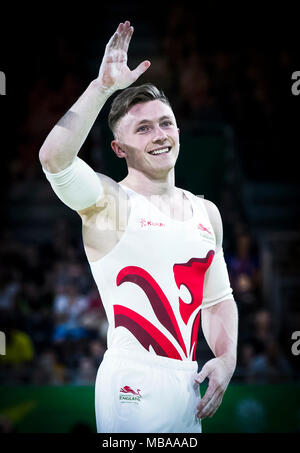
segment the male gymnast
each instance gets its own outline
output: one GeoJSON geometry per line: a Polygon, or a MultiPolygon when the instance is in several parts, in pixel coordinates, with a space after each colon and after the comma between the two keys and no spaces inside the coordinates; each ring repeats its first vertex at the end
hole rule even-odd
{"type": "Polygon", "coordinates": [[[211,202],[175,185],[175,165],[179,152],[179,131],[171,105],[164,93],[150,83],[129,87],[151,66],[148,60],[141,62],[134,71],[127,67],[127,51],[134,30],[129,21],[121,22],[107,44],[97,78],[91,81],[86,90],[50,132],[40,150],[39,157],[44,172],[57,196],[81,217],[84,248],[108,318],[107,349],[97,374],[95,389],[95,403],[97,431],[103,433],[201,433],[201,419],[213,416],[220,405],[236,365],[238,315],[230,284],[222,246],[222,221],[218,208],[211,202]],[[120,182],[95,171],[80,158],[78,154],[101,109],[110,96],[118,90],[122,90],[113,100],[108,119],[113,135],[111,146],[117,157],[126,160],[128,171],[126,177],[120,182]],[[215,357],[205,363],[199,373],[195,354],[201,314],[202,332],[215,357]],[[201,399],[199,384],[207,377],[209,381],[208,388],[201,399]]]}

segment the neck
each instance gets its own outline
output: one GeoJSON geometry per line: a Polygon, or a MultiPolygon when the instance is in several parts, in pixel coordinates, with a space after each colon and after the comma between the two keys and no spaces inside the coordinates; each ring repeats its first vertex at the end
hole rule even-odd
{"type": "Polygon", "coordinates": [[[125,179],[120,182],[139,193],[146,196],[149,195],[166,195],[170,196],[174,195],[175,189],[175,172],[173,167],[165,176],[158,176],[154,178],[151,176],[132,168],[128,168],[128,174],[125,179]]]}

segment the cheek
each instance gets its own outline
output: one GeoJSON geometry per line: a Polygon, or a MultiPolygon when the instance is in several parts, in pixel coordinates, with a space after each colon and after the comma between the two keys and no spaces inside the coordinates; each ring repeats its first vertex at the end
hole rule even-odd
{"type": "Polygon", "coordinates": [[[133,139],[130,142],[131,147],[134,148],[140,152],[144,151],[147,146],[149,141],[149,137],[147,137],[144,135],[137,135],[131,138],[133,139]]]}
{"type": "Polygon", "coordinates": [[[178,141],[179,139],[179,130],[178,128],[174,126],[170,132],[170,134],[174,140],[178,141]]]}
{"type": "Polygon", "coordinates": [[[174,143],[179,145],[179,138],[180,138],[178,133],[176,132],[174,132],[171,136],[171,137],[174,142],[174,143]]]}
{"type": "Polygon", "coordinates": [[[127,133],[123,135],[122,140],[123,147],[131,154],[140,148],[140,141],[136,135],[127,133]]]}
{"type": "Polygon", "coordinates": [[[144,149],[145,149],[146,145],[145,140],[137,139],[137,137],[133,137],[130,141],[130,139],[127,139],[126,146],[126,148],[128,152],[129,157],[134,157],[134,159],[138,159],[142,157],[144,149]]]}

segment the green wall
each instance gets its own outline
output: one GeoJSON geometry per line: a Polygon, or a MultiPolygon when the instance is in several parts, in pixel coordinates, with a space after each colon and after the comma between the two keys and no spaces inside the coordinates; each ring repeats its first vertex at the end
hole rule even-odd
{"type": "MultiPolygon", "coordinates": [[[[18,433],[68,433],[76,423],[83,423],[89,426],[92,431],[96,431],[94,408],[94,386],[45,386],[39,387],[25,386],[21,387],[3,386],[0,390],[0,417],[4,416],[12,420],[18,433]]],[[[214,417],[203,420],[203,432],[210,433],[229,433],[264,432],[268,433],[283,432],[300,432],[300,386],[296,384],[284,385],[243,385],[231,384],[225,393],[222,404],[214,417]]],[[[201,386],[202,397],[207,386],[201,386]]]]}

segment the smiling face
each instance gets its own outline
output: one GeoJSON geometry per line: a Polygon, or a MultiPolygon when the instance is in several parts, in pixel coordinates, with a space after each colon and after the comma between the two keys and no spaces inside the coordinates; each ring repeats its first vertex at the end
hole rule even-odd
{"type": "Polygon", "coordinates": [[[111,146],[118,157],[125,158],[128,166],[128,171],[134,169],[145,174],[151,178],[165,178],[174,167],[179,153],[179,130],[177,127],[176,120],[172,110],[167,104],[159,100],[155,100],[136,104],[129,110],[125,116],[121,118],[116,128],[115,133],[116,139],[112,141],[111,146]]]}

